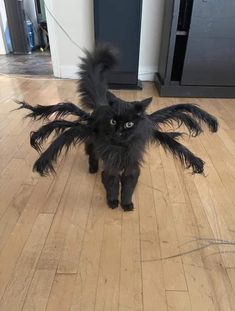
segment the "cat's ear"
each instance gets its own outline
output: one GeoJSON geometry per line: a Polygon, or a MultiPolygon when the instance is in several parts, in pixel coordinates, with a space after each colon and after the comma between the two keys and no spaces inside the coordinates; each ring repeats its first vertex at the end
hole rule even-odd
{"type": "Polygon", "coordinates": [[[135,104],[135,109],[138,114],[144,112],[152,101],[152,97],[148,97],[150,98],[147,98],[135,104]]]}
{"type": "Polygon", "coordinates": [[[116,102],[119,100],[112,92],[108,91],[107,94],[106,94],[109,106],[111,106],[112,107],[115,103],[116,102]]]}

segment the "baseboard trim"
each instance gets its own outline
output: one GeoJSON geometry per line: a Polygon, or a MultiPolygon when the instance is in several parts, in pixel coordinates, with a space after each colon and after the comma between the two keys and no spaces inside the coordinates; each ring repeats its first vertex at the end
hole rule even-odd
{"type": "MultiPolygon", "coordinates": [[[[60,75],[59,78],[76,79],[80,78],[79,77],[79,70],[77,66],[59,66],[60,70],[59,68],[60,75]]],[[[144,81],[154,81],[154,77],[156,72],[156,69],[155,68],[151,68],[147,67],[149,68],[141,68],[138,75],[139,80],[144,81]]]]}
{"type": "Polygon", "coordinates": [[[154,81],[155,74],[157,70],[157,68],[155,67],[140,67],[139,70],[138,78],[142,81],[154,81]]]}
{"type": "Polygon", "coordinates": [[[228,87],[224,86],[218,87],[220,86],[189,86],[177,84],[169,84],[167,85],[163,83],[161,79],[159,74],[157,73],[155,76],[155,83],[158,90],[160,94],[160,96],[165,97],[185,97],[214,98],[235,98],[235,87],[229,86],[228,87]]]}
{"type": "Polygon", "coordinates": [[[76,66],[59,66],[59,78],[70,79],[78,79],[78,67],[76,66]]]}

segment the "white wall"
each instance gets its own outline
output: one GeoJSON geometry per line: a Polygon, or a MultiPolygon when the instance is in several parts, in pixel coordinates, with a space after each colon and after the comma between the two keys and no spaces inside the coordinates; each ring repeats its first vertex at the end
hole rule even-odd
{"type": "Polygon", "coordinates": [[[0,55],[5,54],[6,54],[5,42],[4,41],[2,24],[1,15],[0,17],[0,55]]]}
{"type": "Polygon", "coordinates": [[[164,12],[164,0],[143,0],[142,22],[141,33],[140,47],[139,70],[139,79],[144,81],[149,80],[153,80],[154,74],[158,69],[158,62],[160,50],[162,29],[163,16],[164,12]]]}
{"type": "MultiPolygon", "coordinates": [[[[72,0],[68,1],[46,0],[45,3],[50,11],[71,37],[81,48],[92,49],[94,42],[94,28],[93,5],[93,0],[72,0]]],[[[84,56],[83,52],[74,44],[68,38],[53,20],[47,9],[46,10],[52,57],[53,67],[55,76],[65,78],[77,78],[78,65],[79,61],[79,57],[84,56]]]]}
{"type": "Polygon", "coordinates": [[[7,21],[5,9],[5,5],[3,0],[0,0],[0,54],[5,54],[7,53],[7,49],[6,44],[4,38],[4,32],[6,28],[7,24],[7,21]]]}
{"type": "MultiPolygon", "coordinates": [[[[94,43],[94,28],[93,5],[93,0],[72,0],[68,1],[46,0],[46,4],[55,17],[68,33],[82,48],[91,49],[94,43]]],[[[145,80],[152,80],[155,72],[157,71],[162,27],[163,10],[164,0],[143,0],[142,26],[141,33],[139,72],[140,79],[145,80]]],[[[53,20],[46,8],[46,13],[47,17],[52,56],[53,66],[55,76],[65,78],[77,78],[77,65],[79,61],[78,57],[84,55],[68,38],[53,20]]]]}

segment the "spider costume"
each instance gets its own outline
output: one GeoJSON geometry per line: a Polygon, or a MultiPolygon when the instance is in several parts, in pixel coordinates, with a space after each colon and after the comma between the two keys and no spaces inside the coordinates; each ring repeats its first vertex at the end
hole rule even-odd
{"type": "Polygon", "coordinates": [[[117,97],[108,90],[106,79],[106,74],[116,63],[116,51],[108,45],[97,46],[92,53],[86,52],[86,56],[82,60],[80,67],[79,93],[83,110],[76,105],[68,102],[49,106],[38,105],[34,107],[24,102],[19,102],[20,106],[18,109],[26,109],[31,112],[25,116],[37,120],[44,120],[48,122],[30,135],[30,144],[41,154],[35,163],[33,169],[44,176],[54,171],[54,164],[64,148],[68,150],[70,146],[81,143],[85,143],[85,150],[88,156],[90,173],[97,173],[100,159],[103,163],[102,181],[106,190],[108,207],[115,208],[119,205],[119,191],[121,187],[121,206],[126,211],[133,210],[132,196],[140,173],[140,167],[146,147],[149,143],[158,143],[180,160],[186,168],[191,168],[193,173],[203,173],[205,163],[177,140],[182,136],[182,132],[165,132],[160,128],[164,125],[171,125],[175,122],[180,126],[185,125],[191,136],[196,136],[202,133],[202,123],[206,124],[211,132],[216,132],[218,128],[218,122],[212,115],[192,104],[179,104],[164,108],[150,114],[145,112],[151,102],[152,98],[148,98],[141,101],[128,102],[117,97]],[[55,137],[46,150],[42,150],[43,143],[54,132],[55,137]],[[76,118],[73,122],[64,118],[72,115],[76,118]],[[53,122],[47,119],[53,115],[55,119],[53,122]]]}

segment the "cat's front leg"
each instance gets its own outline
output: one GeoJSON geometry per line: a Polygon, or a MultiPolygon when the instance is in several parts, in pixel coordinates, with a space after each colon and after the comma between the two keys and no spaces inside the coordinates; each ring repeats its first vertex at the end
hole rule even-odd
{"type": "Polygon", "coordinates": [[[119,172],[114,172],[110,173],[109,171],[104,170],[102,173],[102,181],[106,190],[107,202],[109,206],[109,207],[113,209],[118,207],[119,202],[118,199],[119,195],[120,177],[119,172]]]}
{"type": "Polygon", "coordinates": [[[131,211],[134,209],[134,205],[132,201],[132,196],[138,181],[138,178],[140,174],[140,170],[138,164],[135,165],[126,169],[123,173],[121,177],[121,205],[124,211],[131,211]]]}
{"type": "Polygon", "coordinates": [[[98,170],[99,165],[99,161],[95,154],[94,150],[94,146],[92,142],[87,142],[85,145],[85,149],[87,156],[88,154],[89,168],[89,172],[92,174],[96,173],[98,170]]]}

